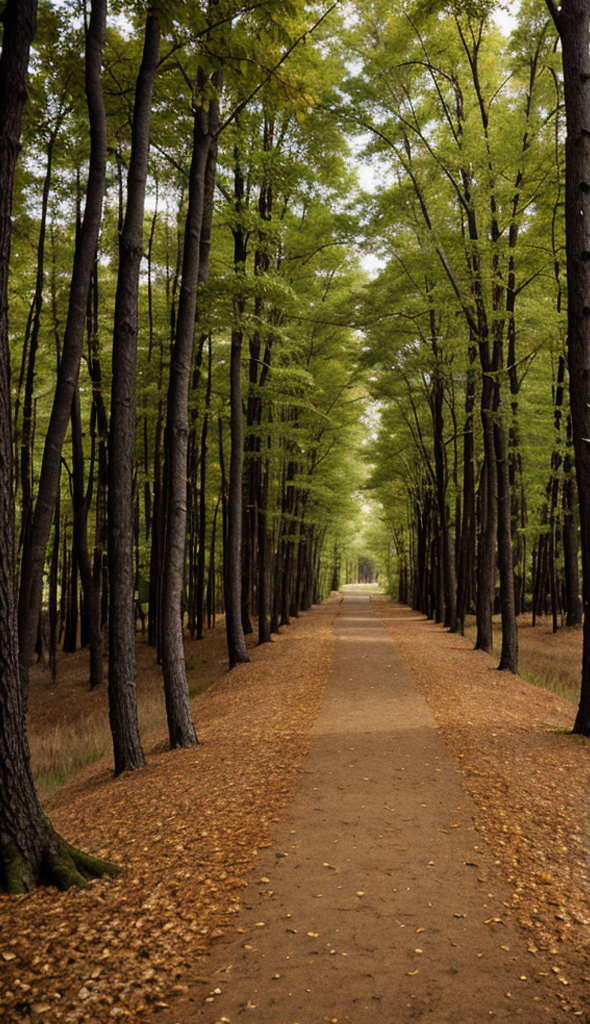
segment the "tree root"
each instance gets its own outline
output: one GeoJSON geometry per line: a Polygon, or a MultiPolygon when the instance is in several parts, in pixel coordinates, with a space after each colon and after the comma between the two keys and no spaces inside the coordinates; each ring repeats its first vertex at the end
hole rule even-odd
{"type": "Polygon", "coordinates": [[[105,876],[116,877],[121,871],[120,866],[85,853],[65,841],[46,820],[46,834],[41,845],[39,860],[37,869],[14,845],[4,850],[4,875],[5,889],[8,894],[23,894],[32,890],[38,885],[53,885],[62,891],[71,887],[86,888],[91,880],[105,876]]]}

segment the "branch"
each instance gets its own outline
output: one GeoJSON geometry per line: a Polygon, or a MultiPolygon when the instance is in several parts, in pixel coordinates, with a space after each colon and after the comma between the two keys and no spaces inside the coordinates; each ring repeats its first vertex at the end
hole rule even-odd
{"type": "Polygon", "coordinates": [[[235,109],[218,129],[216,138],[233,122],[258,93],[263,88],[301,42],[305,41],[306,37],[315,31],[336,7],[338,4],[339,0],[335,0],[331,5],[309,30],[308,29],[300,36],[295,41],[286,51],[276,65],[271,69],[267,75],[235,109]]]}
{"type": "Polygon", "coordinates": [[[561,37],[561,18],[560,13],[556,5],[553,0],[545,0],[546,5],[558,32],[561,37]]]}

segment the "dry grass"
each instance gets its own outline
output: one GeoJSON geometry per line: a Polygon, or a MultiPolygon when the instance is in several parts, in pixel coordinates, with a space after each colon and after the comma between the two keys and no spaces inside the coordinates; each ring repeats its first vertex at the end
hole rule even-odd
{"type": "MultiPolygon", "coordinates": [[[[46,732],[32,731],[30,737],[30,744],[34,778],[38,790],[43,800],[49,799],[84,767],[109,754],[112,747],[112,741],[110,728],[101,706],[73,724],[67,721],[54,725],[46,732]]],[[[140,730],[143,737],[148,731],[166,726],[165,703],[163,693],[148,689],[138,695],[138,709],[140,730]]]]}
{"type": "MultiPolygon", "coordinates": [[[[527,681],[550,690],[576,704],[579,698],[582,656],[582,627],[561,627],[555,635],[552,631],[552,619],[548,616],[537,619],[537,624],[533,628],[531,615],[523,615],[518,618],[519,634],[519,674],[527,681]]],[[[476,638],[475,617],[467,617],[464,635],[474,643],[476,638]]],[[[499,653],[501,646],[501,631],[500,616],[494,617],[494,640],[495,650],[499,653]]]]}
{"type": "MultiPolygon", "coordinates": [[[[109,723],[107,683],[92,692],[88,685],[88,652],[81,651],[71,655],[61,655],[58,660],[57,684],[53,686],[47,669],[38,665],[32,670],[28,722],[28,731],[35,782],[43,800],[48,800],[86,766],[106,756],[111,756],[112,741],[109,723]]],[[[155,651],[139,636],[136,649],[138,713],[141,735],[166,727],[166,717],[161,668],[157,665],[155,651]]],[[[201,693],[228,669],[224,628],[218,628],[207,633],[201,642],[187,640],[185,644],[188,683],[191,698],[201,693]]]]}
{"type": "MultiPolygon", "coordinates": [[[[98,691],[90,692],[86,679],[88,654],[84,651],[72,655],[61,655],[58,665],[58,685],[52,688],[47,671],[38,665],[32,672],[29,724],[29,736],[35,781],[43,800],[49,799],[86,766],[111,753],[112,742],[109,724],[106,684],[98,691]]],[[[582,628],[563,628],[553,635],[550,617],[540,618],[533,629],[530,615],[519,618],[520,675],[535,685],[544,687],[576,704],[579,696],[582,637],[582,628]]],[[[139,637],[137,643],[138,689],[138,709],[142,736],[155,729],[165,728],[166,720],[161,674],[154,651],[139,637]]],[[[186,641],[187,672],[191,697],[202,692],[227,670],[224,630],[222,626],[205,634],[201,642],[186,641]]],[[[476,632],[474,617],[466,621],[465,636],[475,643],[476,632]]],[[[501,646],[501,620],[496,616],[494,623],[496,650],[501,646]]],[[[367,585],[363,590],[379,593],[379,588],[367,585]]]]}

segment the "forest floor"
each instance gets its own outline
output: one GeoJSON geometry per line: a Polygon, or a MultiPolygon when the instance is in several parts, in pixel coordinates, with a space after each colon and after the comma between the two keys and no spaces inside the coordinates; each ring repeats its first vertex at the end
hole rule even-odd
{"type": "MultiPolygon", "coordinates": [[[[69,841],[124,865],[119,879],[95,883],[83,892],[40,890],[23,897],[0,900],[0,1019],[12,1023],[130,1020],[168,1024],[237,1024],[314,1024],[324,1021],[388,1024],[424,1019],[478,1024],[490,1018],[556,1022],[569,1014],[590,1022],[590,898],[587,837],[590,743],[569,734],[575,709],[565,698],[495,670],[496,658],[474,651],[470,642],[381,597],[350,594],[327,602],[293,622],[272,644],[253,650],[251,663],[222,676],[193,700],[200,747],[169,753],[161,725],[144,736],[148,768],[115,781],[109,756],[90,764],[46,803],[52,822],[69,841]]],[[[85,727],[78,699],[85,686],[81,659],[77,671],[52,689],[40,670],[32,694],[31,734],[61,729],[70,715],[78,732],[85,727]]],[[[196,688],[206,685],[225,668],[220,627],[187,656],[196,688]]],[[[159,673],[140,649],[140,689],[159,673]]],[[[98,715],[103,694],[86,694],[90,715],[98,715]]]]}

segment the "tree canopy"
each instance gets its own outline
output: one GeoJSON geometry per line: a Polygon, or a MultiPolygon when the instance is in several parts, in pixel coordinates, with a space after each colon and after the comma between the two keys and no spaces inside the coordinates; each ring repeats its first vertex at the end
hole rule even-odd
{"type": "MultiPolygon", "coordinates": [[[[3,376],[1,496],[9,529],[3,543],[2,622],[19,624],[2,656],[7,683],[7,730],[24,733],[28,669],[36,656],[56,673],[56,649],[89,646],[89,684],[101,686],[106,648],[116,772],[144,764],[135,703],[135,633],[141,627],[162,664],[171,747],[198,743],[189,705],[183,636],[199,637],[225,613],[230,666],[248,660],[245,637],[256,628],[260,644],[343,581],[378,572],[391,593],[455,631],[475,615],[478,648],[494,649],[493,614],[501,615],[500,669],[518,671],[517,617],[526,611],[574,626],[581,621],[578,538],[581,533],[584,594],[589,583],[585,474],[587,401],[569,386],[568,364],[584,368],[588,353],[584,284],[570,268],[587,269],[586,242],[572,243],[573,194],[588,192],[586,141],[572,153],[572,131],[587,137],[567,84],[588,57],[565,49],[573,31],[588,50],[587,2],[575,0],[565,12],[539,0],[523,0],[508,27],[499,24],[493,2],[249,3],[227,0],[188,4],[97,0],[6,0],[0,73],[18,78],[18,97],[0,109],[1,252],[0,336],[3,376]]],[[[55,873],[55,839],[52,864],[19,848],[13,831],[3,844],[4,885],[17,890],[55,873]]],[[[575,729],[590,733],[590,638],[581,707],[575,729]]],[[[26,773],[26,748],[9,771],[26,773]]],[[[37,832],[49,834],[36,808],[37,832]]]]}

